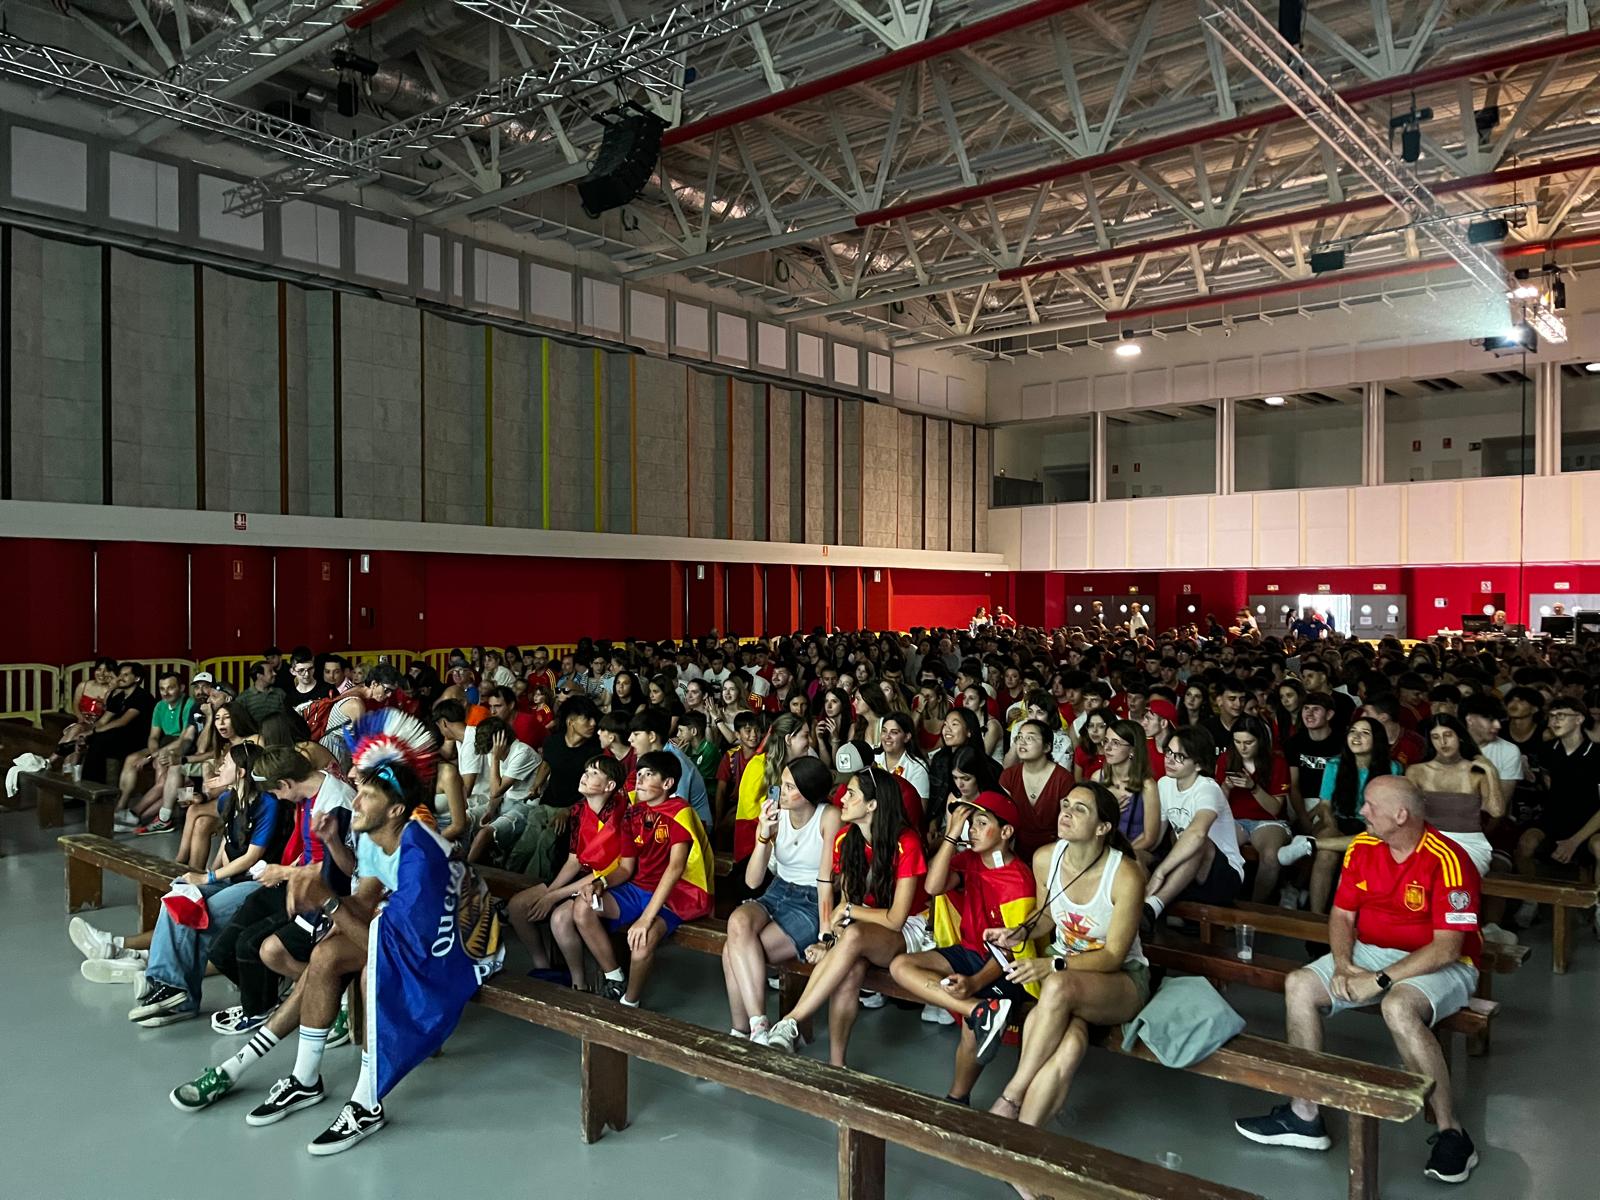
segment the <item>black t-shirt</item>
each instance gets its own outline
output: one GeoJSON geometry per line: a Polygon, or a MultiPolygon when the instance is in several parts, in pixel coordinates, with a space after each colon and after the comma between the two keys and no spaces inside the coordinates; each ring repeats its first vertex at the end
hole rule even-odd
{"type": "Polygon", "coordinates": [[[1544,799],[1544,827],[1562,840],[1577,833],[1600,808],[1600,745],[1584,738],[1576,752],[1568,754],[1560,742],[1550,742],[1539,755],[1539,766],[1549,774],[1551,786],[1544,799]]]}
{"type": "Polygon", "coordinates": [[[586,763],[602,751],[597,737],[591,737],[575,746],[569,746],[564,736],[557,735],[547,738],[542,752],[550,774],[541,799],[542,803],[558,807],[569,807],[579,801],[578,787],[586,763]]]}
{"type": "Polygon", "coordinates": [[[144,745],[149,735],[152,715],[157,701],[148,690],[141,686],[136,686],[125,693],[114,690],[108,697],[106,703],[108,715],[118,717],[130,709],[135,710],[135,715],[123,725],[111,731],[110,735],[117,743],[132,746],[144,745]]]}
{"type": "Polygon", "coordinates": [[[1328,765],[1337,759],[1343,746],[1343,740],[1332,732],[1322,740],[1314,740],[1307,730],[1301,729],[1286,742],[1284,749],[1289,764],[1294,773],[1301,797],[1312,803],[1320,796],[1323,777],[1328,765]]]}
{"type": "Polygon", "coordinates": [[[292,683],[286,692],[290,706],[298,710],[304,706],[331,695],[334,689],[324,681],[318,679],[310,691],[304,692],[299,691],[292,683]]]}

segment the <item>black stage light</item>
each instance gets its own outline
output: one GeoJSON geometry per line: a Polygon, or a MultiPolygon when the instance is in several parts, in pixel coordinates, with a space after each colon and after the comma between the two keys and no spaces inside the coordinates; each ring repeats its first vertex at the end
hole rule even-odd
{"type": "Polygon", "coordinates": [[[1502,218],[1477,220],[1467,225],[1467,235],[1469,243],[1473,245],[1504,241],[1508,232],[1508,221],[1502,218]]]}
{"type": "Polygon", "coordinates": [[[1344,249],[1329,249],[1331,250],[1314,251],[1310,256],[1310,266],[1313,274],[1319,274],[1344,269],[1346,256],[1344,249]]]}

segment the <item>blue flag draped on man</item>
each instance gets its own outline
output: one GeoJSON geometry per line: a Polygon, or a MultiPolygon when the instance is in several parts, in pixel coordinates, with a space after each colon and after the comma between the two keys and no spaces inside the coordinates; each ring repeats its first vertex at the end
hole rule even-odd
{"type": "Polygon", "coordinates": [[[369,928],[366,982],[366,1048],[376,1072],[376,1091],[380,1100],[416,1065],[436,1052],[453,1032],[468,1001],[503,964],[504,949],[479,880],[461,860],[452,857],[452,846],[424,819],[409,820],[401,837],[396,887],[369,928]]]}

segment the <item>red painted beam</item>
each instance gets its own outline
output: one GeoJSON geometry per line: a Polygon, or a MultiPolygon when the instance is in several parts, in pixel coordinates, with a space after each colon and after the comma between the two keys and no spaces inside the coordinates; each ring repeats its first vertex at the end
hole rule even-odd
{"type": "MultiPolygon", "coordinates": [[[[1065,179],[1296,119],[1296,114],[1285,105],[1275,105],[1262,110],[1063,163],[1057,163],[973,185],[953,189],[917,200],[907,201],[857,216],[854,224],[863,228],[1065,179]]],[[[1402,92],[1415,91],[1433,85],[1600,48],[1600,28],[1581,34],[1548,39],[1445,64],[1408,75],[1354,85],[1337,93],[1351,104],[1402,92]]]]}
{"type": "Polygon", "coordinates": [[[350,30],[357,31],[372,24],[384,15],[407,1],[405,0],[374,0],[374,2],[363,6],[345,19],[344,24],[350,30]]]}
{"type": "MultiPolygon", "coordinates": [[[[1455,260],[1445,257],[1352,271],[1335,271],[1301,280],[1295,280],[1227,293],[1215,293],[1110,312],[1106,313],[1106,321],[1135,320],[1189,310],[1204,309],[1226,304],[1330,287],[1421,273],[1451,267],[1455,260]]],[[[1600,234],[1567,237],[1503,247],[1500,252],[1502,257],[1508,259],[1600,245],[1600,234]]]]}
{"type": "Polygon", "coordinates": [[[906,68],[1048,18],[1071,9],[1086,5],[1091,0],[1036,0],[1032,2],[879,57],[707,117],[699,121],[666,131],[662,140],[663,146],[675,145],[714,133],[906,68]]]}
{"type": "MultiPolygon", "coordinates": [[[[1078,254],[1002,270],[998,279],[1005,281],[1028,278],[1169,251],[1220,242],[1229,238],[1273,231],[1389,206],[1389,201],[1379,197],[1365,197],[1209,229],[1195,230],[1162,238],[1078,254]]],[[[1547,160],[1468,177],[1446,180],[1426,185],[1435,196],[1449,195],[1541,176],[1600,168],[1600,151],[1564,159],[1547,160]]]]}

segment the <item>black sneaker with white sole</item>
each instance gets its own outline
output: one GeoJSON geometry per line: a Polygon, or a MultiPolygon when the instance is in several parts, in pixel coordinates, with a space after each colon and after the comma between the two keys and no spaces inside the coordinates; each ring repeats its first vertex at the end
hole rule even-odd
{"type": "Polygon", "coordinates": [[[1479,1159],[1470,1136],[1463,1130],[1441,1130],[1429,1138],[1432,1151],[1424,1171],[1425,1176],[1443,1182],[1455,1184],[1466,1182],[1479,1159]]]}
{"type": "Polygon", "coordinates": [[[1235,1122],[1236,1131],[1248,1139],[1260,1144],[1326,1151],[1332,1144],[1321,1115],[1309,1121],[1300,1118],[1294,1113],[1291,1104],[1285,1103],[1275,1108],[1266,1116],[1240,1119],[1235,1122]]]}
{"type": "Polygon", "coordinates": [[[134,1022],[140,1022],[179,1009],[189,1002],[187,990],[148,980],[145,989],[129,1012],[128,1019],[134,1022]]]}
{"type": "Polygon", "coordinates": [[[627,985],[626,980],[615,980],[603,977],[600,982],[599,993],[603,998],[614,1001],[621,1001],[626,993],[627,985]]]}
{"type": "Polygon", "coordinates": [[[1006,998],[991,998],[979,1002],[966,1019],[966,1023],[973,1032],[976,1040],[976,1061],[981,1066],[990,1063],[999,1050],[1013,1002],[1006,998]]]}
{"type": "Polygon", "coordinates": [[[350,1100],[345,1104],[338,1117],[329,1128],[307,1145],[308,1152],[315,1156],[325,1156],[340,1153],[382,1128],[386,1122],[381,1103],[371,1110],[350,1100]]]}
{"type": "Polygon", "coordinates": [[[247,1124],[258,1127],[274,1124],[296,1111],[315,1105],[325,1099],[326,1093],[320,1077],[310,1086],[301,1083],[291,1075],[278,1080],[271,1088],[265,1101],[249,1112],[245,1118],[247,1124]]]}

